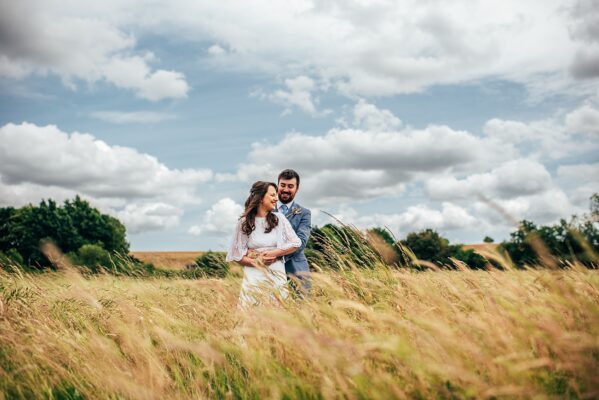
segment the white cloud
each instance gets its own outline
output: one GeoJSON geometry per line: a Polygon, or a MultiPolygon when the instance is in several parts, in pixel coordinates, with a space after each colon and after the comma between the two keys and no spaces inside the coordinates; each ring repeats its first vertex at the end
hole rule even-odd
{"type": "Polygon", "coordinates": [[[137,123],[147,124],[150,123],[156,123],[164,121],[176,119],[176,116],[172,114],[166,113],[147,111],[126,112],[114,111],[97,111],[90,114],[93,118],[116,124],[137,123]]]}
{"type": "Polygon", "coordinates": [[[210,209],[205,212],[200,225],[194,225],[189,228],[188,233],[194,235],[226,235],[232,233],[239,217],[243,211],[243,207],[229,198],[224,198],[212,205],[210,209]]]}
{"type": "Polygon", "coordinates": [[[501,120],[503,119],[494,118],[486,122],[483,128],[485,134],[490,137],[494,137],[500,140],[512,143],[518,143],[529,140],[535,137],[535,132],[529,125],[523,122],[519,121],[501,120]]]}
{"type": "Polygon", "coordinates": [[[170,169],[153,157],[128,147],[110,146],[88,134],[76,133],[68,134],[51,125],[45,126],[24,123],[19,125],[7,124],[0,128],[0,192],[2,205],[21,205],[28,202],[37,202],[43,198],[53,198],[59,201],[80,194],[113,214],[123,217],[128,223],[127,227],[136,231],[153,228],[158,226],[169,227],[178,222],[182,205],[199,202],[198,187],[213,177],[211,170],[170,169]]]}
{"type": "Polygon", "coordinates": [[[436,176],[426,182],[426,192],[431,198],[440,200],[447,199],[476,199],[479,194],[491,198],[500,198],[505,199],[541,193],[549,189],[552,185],[551,176],[542,164],[528,159],[520,159],[507,162],[487,173],[475,174],[470,175],[463,179],[457,179],[452,176],[436,176]]]}
{"type": "Polygon", "coordinates": [[[328,114],[332,111],[328,109],[322,111],[318,111],[317,107],[320,100],[312,94],[317,88],[313,79],[302,75],[294,78],[286,79],[285,82],[286,90],[277,90],[270,94],[266,94],[258,92],[259,97],[267,99],[275,103],[283,105],[285,108],[283,115],[292,113],[292,108],[296,107],[304,112],[313,116],[320,116],[328,114]]]}
{"type": "Polygon", "coordinates": [[[599,110],[587,104],[568,114],[565,119],[567,128],[569,132],[578,133],[582,133],[599,134],[599,110]]]}
{"type": "Polygon", "coordinates": [[[137,233],[155,230],[160,230],[174,227],[179,225],[181,217],[183,213],[182,209],[169,204],[157,202],[159,203],[137,203],[127,204],[124,209],[116,212],[116,216],[124,223],[130,233],[137,233]]]}
{"type": "MultiPolygon", "coordinates": [[[[401,2],[349,2],[333,1],[322,3],[299,1],[292,6],[265,1],[255,1],[250,8],[221,3],[217,5],[194,4],[196,18],[185,19],[188,29],[203,34],[207,32],[212,39],[230,48],[227,58],[230,68],[259,69],[280,76],[306,75],[314,79],[328,81],[338,90],[349,95],[368,96],[389,95],[419,91],[432,85],[465,83],[487,78],[496,78],[527,84],[532,83],[536,92],[542,91],[544,81],[551,80],[556,72],[566,73],[577,52],[581,38],[570,33],[570,27],[578,23],[581,15],[567,11],[569,4],[560,0],[519,2],[514,0],[495,4],[481,1],[460,1],[444,4],[440,9],[436,2],[405,1],[401,2]]],[[[179,2],[176,9],[185,8],[187,3],[179,2]]]]}
{"type": "Polygon", "coordinates": [[[363,229],[374,227],[388,227],[394,235],[399,238],[410,232],[417,231],[429,228],[441,231],[448,231],[476,227],[479,223],[476,218],[469,213],[466,209],[450,202],[443,202],[440,210],[421,204],[410,206],[404,212],[400,213],[387,214],[383,213],[367,214],[360,214],[352,208],[345,207],[340,209],[339,212],[333,214],[336,219],[346,224],[351,224],[363,229]]]}
{"type": "Polygon", "coordinates": [[[118,27],[108,18],[101,19],[84,11],[85,6],[78,10],[59,3],[41,2],[26,0],[17,2],[3,2],[0,6],[0,24],[2,28],[0,35],[0,76],[12,78],[22,78],[33,73],[45,74],[50,73],[58,75],[68,87],[75,89],[77,80],[93,83],[104,80],[121,88],[133,90],[138,97],[154,101],[166,98],[179,98],[186,97],[189,88],[184,76],[180,72],[162,70],[152,71],[147,63],[155,60],[153,54],[133,55],[136,44],[135,38],[118,27]]]}
{"type": "Polygon", "coordinates": [[[557,172],[557,176],[561,179],[565,179],[572,182],[588,182],[599,183],[599,163],[592,164],[581,164],[563,165],[559,166],[557,172]]]}
{"type": "Polygon", "coordinates": [[[446,126],[431,125],[423,129],[416,129],[401,126],[400,120],[387,110],[379,110],[373,105],[360,100],[354,111],[354,121],[363,128],[332,129],[322,136],[315,136],[292,132],[275,144],[264,142],[255,143],[248,156],[249,162],[240,166],[236,175],[219,175],[219,180],[229,180],[234,177],[245,182],[266,178],[285,168],[295,168],[302,176],[302,197],[315,204],[326,204],[375,198],[388,195],[396,196],[403,190],[404,184],[429,174],[465,172],[488,167],[516,155],[511,146],[491,138],[480,138],[468,132],[454,130],[446,126]]]}
{"type": "MultiPolygon", "coordinates": [[[[26,75],[32,71],[56,73],[68,81],[74,78],[93,82],[104,78],[118,85],[128,85],[121,77],[130,76],[128,70],[136,70],[132,88],[138,95],[153,98],[161,96],[185,97],[187,89],[182,76],[164,71],[149,73],[141,67],[139,57],[131,54],[135,46],[135,37],[124,32],[136,32],[140,37],[148,32],[177,40],[219,43],[208,48],[206,63],[218,60],[218,65],[235,70],[262,71],[279,78],[304,76],[315,81],[324,82],[343,93],[360,96],[377,96],[420,91],[433,85],[457,84],[490,78],[522,83],[540,92],[546,86],[551,93],[556,74],[566,74],[561,86],[566,88],[576,84],[567,74],[570,69],[577,71],[577,60],[595,60],[593,53],[582,58],[580,51],[596,45],[596,0],[579,1],[574,4],[561,0],[506,1],[493,3],[480,0],[462,0],[442,4],[414,0],[397,2],[296,1],[292,4],[258,0],[250,3],[222,2],[157,1],[150,4],[136,1],[104,2],[100,6],[90,1],[42,2],[44,1],[5,2],[0,13],[4,30],[0,66],[5,76],[26,75]],[[129,65],[116,74],[108,72],[112,60],[129,65]],[[169,90],[154,80],[167,80],[169,90]]],[[[287,90],[283,90],[309,111],[311,103],[287,90]]],[[[597,89],[597,82],[591,80],[578,90],[597,89]]]]}
{"type": "MultiPolygon", "coordinates": [[[[521,196],[508,199],[493,199],[495,203],[501,207],[511,220],[516,221],[527,219],[539,224],[547,224],[554,223],[561,218],[567,219],[574,214],[580,214],[586,211],[586,210],[573,204],[563,190],[558,187],[554,187],[541,193],[528,196],[521,196]]],[[[508,220],[490,205],[483,202],[477,202],[474,206],[477,212],[477,215],[491,223],[500,224],[507,226],[511,226],[511,221],[508,220]]]]}
{"type": "Polygon", "coordinates": [[[408,225],[413,229],[428,227],[443,229],[466,229],[476,222],[472,218],[481,218],[476,223],[492,230],[496,224],[509,230],[509,223],[493,209],[479,200],[479,194],[497,202],[516,219],[527,218],[542,223],[554,222],[558,218],[586,211],[582,206],[595,184],[588,176],[597,168],[594,164],[576,167],[582,180],[570,186],[564,183],[565,176],[575,174],[567,169],[558,169],[558,178],[555,182],[542,160],[561,160],[572,155],[592,153],[599,143],[589,135],[568,132],[566,121],[578,111],[545,120],[528,122],[493,119],[485,124],[482,136],[444,126],[431,125],[421,129],[405,126],[392,113],[360,100],[353,111],[353,123],[360,128],[349,127],[332,129],[320,136],[292,132],[276,143],[260,142],[253,145],[246,163],[241,165],[235,174],[219,174],[216,180],[249,182],[268,179],[284,168],[294,168],[302,177],[300,193],[301,202],[309,206],[335,206],[385,197],[399,197],[409,184],[412,189],[423,185],[424,192],[431,200],[445,202],[444,209],[436,212],[423,205],[414,205],[402,214],[385,215],[377,220],[373,214],[363,219],[353,218],[363,225],[393,221],[397,226],[408,225]]]}
{"type": "Polygon", "coordinates": [[[379,109],[374,104],[370,104],[362,99],[354,106],[354,126],[365,130],[376,131],[390,131],[398,129],[402,124],[401,120],[395,116],[392,112],[386,109],[379,109]]]}
{"type": "Polygon", "coordinates": [[[208,53],[214,56],[218,56],[227,52],[220,46],[216,44],[211,46],[208,49],[208,53]]]}
{"type": "Polygon", "coordinates": [[[563,165],[558,167],[556,180],[562,188],[567,191],[572,202],[581,208],[588,209],[590,197],[594,193],[599,193],[599,163],[588,164],[583,163],[579,164],[563,165]]]}
{"type": "Polygon", "coordinates": [[[555,160],[576,155],[599,151],[599,142],[589,134],[596,133],[599,120],[599,110],[589,105],[584,105],[562,117],[556,117],[528,122],[505,120],[495,118],[488,121],[482,130],[488,138],[492,138],[503,143],[509,143],[513,144],[529,157],[542,160],[555,160]]]}
{"type": "Polygon", "coordinates": [[[571,71],[574,76],[581,79],[586,79],[599,77],[599,27],[599,1],[595,0],[580,0],[575,2],[570,11],[573,21],[570,27],[570,32],[572,37],[582,42],[580,47],[572,61],[571,67],[571,71]]]}

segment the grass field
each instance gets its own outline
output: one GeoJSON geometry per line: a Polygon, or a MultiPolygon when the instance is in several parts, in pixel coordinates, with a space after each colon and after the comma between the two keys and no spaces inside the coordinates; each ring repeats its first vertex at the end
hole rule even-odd
{"type": "Polygon", "coordinates": [[[193,262],[202,252],[197,251],[193,252],[180,251],[168,252],[165,251],[159,252],[134,251],[130,253],[135,257],[145,262],[148,262],[159,268],[172,269],[183,269],[188,264],[193,262]]]}
{"type": "Polygon", "coordinates": [[[4,398],[110,399],[219,398],[281,399],[506,398],[599,398],[599,276],[595,270],[466,271],[412,272],[408,270],[377,269],[314,273],[314,293],[309,301],[288,300],[279,306],[266,306],[240,313],[236,307],[240,278],[192,280],[118,277],[103,275],[84,278],[70,268],[37,276],[0,272],[0,396],[4,398]]]}

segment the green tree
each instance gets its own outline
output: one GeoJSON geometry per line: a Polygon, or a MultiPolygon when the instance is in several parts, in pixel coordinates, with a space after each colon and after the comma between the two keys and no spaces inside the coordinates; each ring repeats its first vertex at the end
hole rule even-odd
{"type": "Polygon", "coordinates": [[[401,241],[403,245],[407,246],[411,249],[418,259],[434,262],[440,265],[447,263],[448,258],[451,254],[451,250],[449,245],[449,241],[438,234],[435,230],[430,229],[426,229],[418,232],[412,232],[407,235],[406,239],[401,241]]]}
{"type": "Polygon", "coordinates": [[[430,229],[426,229],[419,232],[413,232],[408,234],[405,240],[401,241],[402,244],[410,248],[418,259],[432,262],[440,266],[455,268],[455,264],[450,258],[454,258],[462,262],[472,269],[485,269],[488,263],[486,259],[473,250],[464,250],[462,244],[450,244],[448,239],[444,238],[437,231],[430,229]]]}
{"type": "Polygon", "coordinates": [[[519,225],[518,229],[510,234],[510,239],[501,243],[500,249],[505,250],[510,256],[512,260],[516,265],[533,264],[537,262],[537,255],[530,243],[533,233],[537,232],[537,227],[532,221],[522,220],[519,225]]]}
{"type": "Polygon", "coordinates": [[[590,208],[591,218],[590,218],[592,222],[599,222],[599,193],[595,193],[591,196],[590,201],[590,208]]]}
{"type": "Polygon", "coordinates": [[[75,229],[78,233],[76,248],[78,248],[85,243],[96,243],[102,246],[106,250],[110,252],[128,253],[129,249],[129,245],[126,240],[126,231],[124,225],[114,217],[100,213],[97,209],[93,208],[88,202],[78,196],[72,201],[67,200],[64,204],[64,209],[75,229]]]}
{"type": "Polygon", "coordinates": [[[129,248],[126,238],[125,227],[116,219],[110,216],[102,214],[88,203],[77,196],[73,201],[66,201],[61,208],[54,200],[43,200],[38,206],[28,205],[17,209],[11,208],[0,208],[0,251],[5,252],[14,248],[22,257],[27,265],[44,267],[50,264],[40,251],[40,243],[44,241],[53,241],[64,253],[75,252],[82,246],[86,244],[95,244],[110,252],[127,253],[129,248]]]}
{"type": "Polygon", "coordinates": [[[485,238],[483,240],[484,243],[493,243],[494,241],[494,239],[488,236],[485,236],[485,238]]]}
{"type": "Polygon", "coordinates": [[[569,222],[561,218],[558,224],[543,226],[536,226],[532,221],[522,220],[517,230],[510,234],[510,239],[501,243],[500,248],[507,252],[516,266],[537,265],[541,262],[539,255],[535,249],[535,240],[538,246],[543,246],[556,258],[562,261],[571,261],[576,260],[589,266],[596,261],[596,255],[599,251],[599,230],[596,223],[589,219],[581,220],[575,216],[569,222]]]}

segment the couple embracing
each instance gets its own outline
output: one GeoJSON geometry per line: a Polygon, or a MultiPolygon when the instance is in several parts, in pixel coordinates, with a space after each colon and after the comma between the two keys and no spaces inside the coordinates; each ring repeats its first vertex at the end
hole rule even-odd
{"type": "Polygon", "coordinates": [[[238,306],[242,307],[260,304],[262,302],[278,302],[288,297],[291,293],[301,298],[309,294],[311,286],[309,267],[304,252],[311,230],[311,212],[294,201],[300,184],[300,177],[294,170],[286,169],[279,174],[277,183],[260,181],[254,183],[245,204],[245,209],[237,223],[230,247],[226,257],[226,261],[236,261],[244,267],[244,273],[238,306]]]}

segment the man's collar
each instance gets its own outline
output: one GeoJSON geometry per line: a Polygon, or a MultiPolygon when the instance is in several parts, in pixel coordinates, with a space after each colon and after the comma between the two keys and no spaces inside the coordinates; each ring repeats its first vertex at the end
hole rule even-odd
{"type": "MultiPolygon", "coordinates": [[[[288,210],[291,210],[295,202],[292,200],[291,202],[286,204],[286,205],[288,208],[288,210]]],[[[280,201],[278,201],[277,204],[277,209],[280,210],[280,207],[285,203],[283,203],[280,201]]]]}

